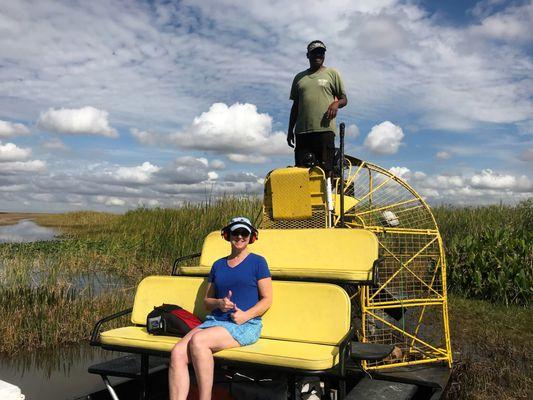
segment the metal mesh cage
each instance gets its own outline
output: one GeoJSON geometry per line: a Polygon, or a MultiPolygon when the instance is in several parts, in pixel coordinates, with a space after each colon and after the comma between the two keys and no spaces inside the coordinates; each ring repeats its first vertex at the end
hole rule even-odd
{"type": "MultiPolygon", "coordinates": [[[[380,263],[377,286],[361,286],[359,304],[353,305],[360,310],[359,316],[354,316],[359,324],[360,340],[364,342],[390,344],[396,346],[392,356],[378,362],[362,362],[365,369],[378,369],[440,361],[452,362],[447,310],[445,262],[441,237],[431,211],[423,199],[404,181],[387,170],[370,163],[346,156],[344,167],[344,188],[345,204],[350,204],[344,215],[345,228],[364,229],[374,232],[378,238],[380,263]]],[[[315,190],[315,201],[312,206],[312,217],[304,220],[273,220],[271,210],[271,195],[265,183],[265,196],[261,229],[302,229],[328,227],[329,214],[323,190],[315,190]]],[[[333,227],[340,227],[340,211],[334,212],[333,227]]],[[[333,191],[340,195],[340,178],[336,178],[333,191]]],[[[324,175],[313,174],[315,180],[324,175]]],[[[335,196],[336,202],[341,196],[335,196]]]]}
{"type": "Polygon", "coordinates": [[[344,195],[352,198],[355,205],[345,212],[345,226],[373,231],[378,238],[380,262],[378,284],[372,287],[365,287],[361,293],[361,340],[366,342],[392,344],[396,347],[392,356],[378,362],[364,362],[363,366],[368,369],[387,368],[422,363],[441,361],[451,362],[445,279],[445,262],[441,238],[434,217],[424,200],[404,181],[381,167],[348,157],[345,166],[345,184],[344,195]]]}

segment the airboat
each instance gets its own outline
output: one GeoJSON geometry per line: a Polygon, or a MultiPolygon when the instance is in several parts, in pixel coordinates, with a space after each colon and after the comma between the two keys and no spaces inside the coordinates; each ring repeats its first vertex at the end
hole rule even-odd
{"type": "MultiPolygon", "coordinates": [[[[344,153],[344,124],[340,124],[340,142],[333,177],[328,179],[320,166],[278,168],[266,175],[262,210],[257,219],[260,240],[251,249],[267,258],[274,280],[274,297],[278,294],[293,317],[289,318],[274,307],[264,316],[265,331],[262,344],[247,351],[232,353],[225,349],[216,359],[226,377],[236,370],[242,372],[251,367],[259,367],[260,371],[281,371],[288,399],[439,399],[445,392],[450,376],[452,360],[446,289],[446,263],[442,239],[437,224],[429,206],[413,187],[387,169],[344,153]],[[305,379],[310,376],[317,382],[313,398],[310,393],[303,394],[305,379]],[[297,321],[303,308],[315,310],[308,320],[297,321]],[[320,310],[322,301],[329,302],[327,314],[320,310]],[[328,356],[310,356],[321,351],[328,356]],[[298,304],[304,296],[306,304],[298,304]]],[[[169,277],[147,277],[139,286],[133,307],[99,320],[93,331],[91,344],[105,349],[130,353],[117,359],[90,367],[89,372],[101,375],[108,388],[83,399],[165,398],[165,393],[157,394],[157,387],[164,387],[169,350],[179,338],[152,342],[142,323],[148,309],[177,292],[194,294],[171,299],[189,306],[191,311],[201,313],[196,291],[200,291],[213,260],[224,255],[226,246],[217,231],[206,237],[201,253],[183,256],[177,259],[169,277]],[[104,331],[105,323],[131,313],[131,325],[104,331]],[[117,376],[131,379],[113,388],[110,383],[108,376],[117,376]]],[[[240,398],[231,394],[232,382],[226,382],[229,393],[218,398],[240,398]]]]}

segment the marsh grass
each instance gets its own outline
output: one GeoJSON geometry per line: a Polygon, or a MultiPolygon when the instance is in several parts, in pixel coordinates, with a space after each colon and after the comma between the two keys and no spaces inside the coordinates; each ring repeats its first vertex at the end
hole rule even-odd
{"type": "Polygon", "coordinates": [[[451,295],[449,304],[452,347],[454,351],[454,365],[451,385],[447,399],[495,399],[508,400],[533,398],[533,309],[524,307],[496,305],[485,301],[466,299],[451,295]]]}
{"type": "Polygon", "coordinates": [[[200,251],[204,238],[209,232],[220,229],[234,215],[243,215],[255,220],[261,207],[261,202],[254,198],[227,198],[216,202],[201,204],[187,204],[178,209],[138,209],[120,215],[92,212],[81,212],[52,215],[40,215],[35,217],[37,223],[59,229],[62,233],[59,241],[9,244],[0,244],[0,314],[3,318],[0,324],[0,353],[11,354],[23,350],[30,350],[86,340],[94,323],[99,318],[130,306],[137,283],[145,276],[153,274],[170,274],[174,258],[200,251]],[[74,291],[72,280],[82,274],[89,274],[105,273],[123,280],[124,288],[108,290],[96,295],[99,291],[89,287],[74,291]]]}
{"type": "Polygon", "coordinates": [[[531,199],[514,206],[496,205],[492,206],[459,208],[447,206],[436,207],[434,211],[444,243],[446,255],[448,288],[451,292],[467,297],[507,304],[529,305],[533,295],[533,200],[531,199]]]}

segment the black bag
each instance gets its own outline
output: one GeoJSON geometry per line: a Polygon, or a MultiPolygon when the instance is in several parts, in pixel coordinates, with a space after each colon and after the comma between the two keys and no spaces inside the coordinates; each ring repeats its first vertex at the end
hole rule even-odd
{"type": "Polygon", "coordinates": [[[156,335],[183,336],[202,323],[194,314],[193,314],[176,305],[170,304],[164,304],[153,308],[155,309],[148,314],[146,325],[148,333],[156,335]]]}

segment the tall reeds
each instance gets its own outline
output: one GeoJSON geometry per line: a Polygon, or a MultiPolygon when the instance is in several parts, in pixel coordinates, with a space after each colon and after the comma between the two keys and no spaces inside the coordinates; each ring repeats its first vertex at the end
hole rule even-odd
{"type": "Polygon", "coordinates": [[[488,300],[508,304],[530,305],[533,294],[533,199],[514,206],[497,205],[491,206],[462,208],[447,206],[436,207],[434,211],[444,242],[448,267],[447,278],[450,291],[465,297],[488,300]]]}
{"type": "Polygon", "coordinates": [[[139,209],[120,215],[90,212],[82,212],[37,216],[36,221],[43,225],[59,228],[64,233],[59,241],[10,244],[0,244],[0,340],[0,353],[12,354],[21,350],[27,350],[77,342],[88,338],[93,324],[99,318],[125,308],[131,305],[136,285],[144,276],[152,274],[169,274],[175,257],[200,252],[204,237],[210,232],[221,228],[232,216],[243,215],[255,220],[262,203],[256,198],[227,198],[222,200],[203,204],[187,204],[177,209],[139,209]],[[80,281],[80,275],[87,276],[106,273],[123,282],[122,287],[107,290],[91,287],[94,283],[91,279],[82,281],[87,287],[78,287],[72,282],[80,281]]]}

